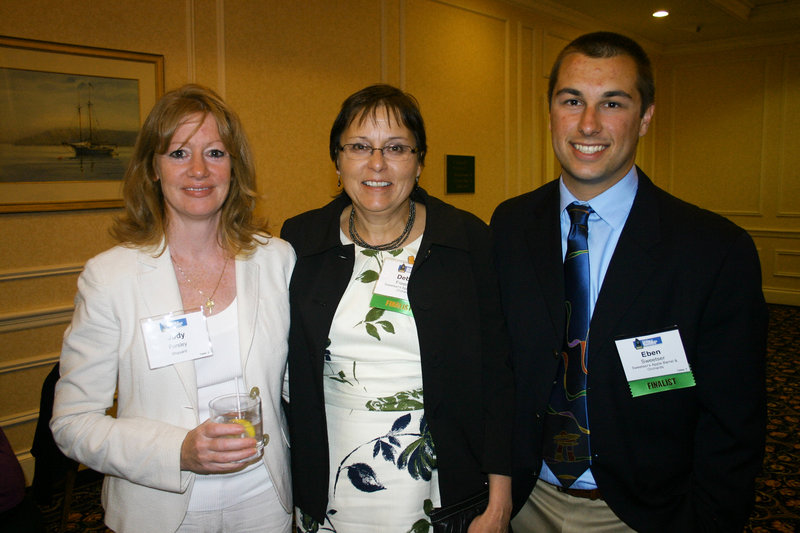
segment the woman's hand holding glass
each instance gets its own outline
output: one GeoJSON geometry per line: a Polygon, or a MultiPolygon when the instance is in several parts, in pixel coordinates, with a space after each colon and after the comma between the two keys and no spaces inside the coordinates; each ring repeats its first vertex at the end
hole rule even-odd
{"type": "Polygon", "coordinates": [[[236,462],[251,458],[258,460],[257,440],[251,437],[242,437],[242,426],[236,423],[228,424],[215,423],[210,420],[206,420],[187,434],[181,446],[181,470],[191,471],[198,474],[215,474],[233,472],[243,469],[249,462],[236,462]]]}

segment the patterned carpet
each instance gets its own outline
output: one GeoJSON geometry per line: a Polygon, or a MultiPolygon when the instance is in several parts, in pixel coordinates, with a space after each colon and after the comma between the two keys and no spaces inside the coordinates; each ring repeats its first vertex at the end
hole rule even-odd
{"type": "Polygon", "coordinates": [[[797,345],[800,340],[800,308],[785,306],[770,305],[770,319],[767,360],[767,388],[768,412],[766,453],[762,475],[757,480],[756,505],[746,531],[755,533],[800,531],[800,434],[798,424],[800,420],[800,381],[797,368],[800,361],[797,345]]]}
{"type": "MultiPolygon", "coordinates": [[[[68,520],[63,531],[68,532],[112,532],[105,525],[103,521],[104,512],[100,502],[100,493],[103,476],[96,472],[89,470],[83,470],[78,473],[73,492],[73,499],[70,506],[68,520]]],[[[50,504],[39,506],[43,516],[47,533],[59,533],[61,524],[63,491],[55,494],[50,504]]]]}
{"type": "MultiPolygon", "coordinates": [[[[768,418],[766,452],[763,474],[757,480],[756,505],[745,533],[800,532],[800,440],[798,425],[800,418],[800,382],[797,369],[800,359],[797,347],[800,337],[800,308],[786,306],[770,305],[770,327],[768,344],[767,367],[768,418]]],[[[83,471],[79,473],[66,531],[75,532],[110,532],[103,524],[103,512],[99,502],[101,479],[95,472],[83,471]]],[[[50,505],[40,507],[44,517],[47,532],[57,532],[60,524],[62,494],[57,494],[50,505]]]]}

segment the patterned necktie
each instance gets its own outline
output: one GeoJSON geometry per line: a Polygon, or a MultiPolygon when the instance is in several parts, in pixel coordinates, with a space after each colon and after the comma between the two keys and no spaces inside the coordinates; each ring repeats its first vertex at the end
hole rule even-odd
{"type": "Polygon", "coordinates": [[[565,488],[571,486],[590,465],[589,432],[586,401],[587,365],[587,345],[590,317],[590,302],[589,295],[590,279],[588,245],[588,219],[592,209],[587,205],[572,203],[567,208],[571,222],[567,243],[567,250],[564,262],[566,313],[567,323],[565,343],[557,373],[557,381],[553,387],[544,424],[544,444],[543,453],[545,462],[565,488]]]}

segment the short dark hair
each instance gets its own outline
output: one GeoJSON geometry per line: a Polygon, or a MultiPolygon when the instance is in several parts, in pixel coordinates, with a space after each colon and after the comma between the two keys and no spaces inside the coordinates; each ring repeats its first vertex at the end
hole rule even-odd
{"type": "Polygon", "coordinates": [[[554,88],[557,82],[560,67],[565,57],[570,54],[579,53],[592,58],[609,58],[621,55],[630,56],[634,61],[637,68],[637,87],[641,100],[640,116],[644,116],[647,109],[655,102],[655,85],[650,61],[646,53],[638,43],[628,37],[612,32],[595,32],[580,36],[567,45],[560,53],[556,59],[551,70],[548,88],[548,101],[551,105],[554,88]]]}
{"type": "Polygon", "coordinates": [[[378,108],[385,107],[390,117],[394,117],[397,122],[410,130],[415,139],[418,162],[423,165],[427,149],[425,128],[423,119],[420,112],[417,100],[410,94],[390,85],[384,84],[375,84],[362,89],[351,95],[343,102],[341,109],[332,126],[330,134],[330,157],[336,164],[340,145],[341,136],[354,120],[359,119],[360,123],[369,117],[374,118],[378,108]]]}

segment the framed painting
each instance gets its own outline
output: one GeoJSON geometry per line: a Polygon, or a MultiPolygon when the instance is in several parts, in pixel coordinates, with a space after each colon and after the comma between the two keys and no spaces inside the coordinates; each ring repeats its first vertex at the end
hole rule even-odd
{"type": "Polygon", "coordinates": [[[144,118],[164,91],[164,64],[162,55],[96,48],[0,36],[0,179],[0,213],[106,208],[121,207],[121,184],[125,169],[130,159],[137,134],[144,118]]]}

